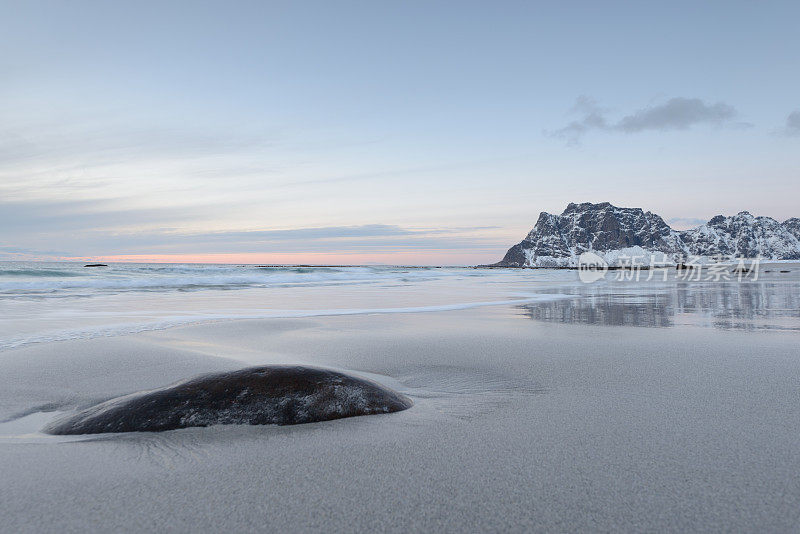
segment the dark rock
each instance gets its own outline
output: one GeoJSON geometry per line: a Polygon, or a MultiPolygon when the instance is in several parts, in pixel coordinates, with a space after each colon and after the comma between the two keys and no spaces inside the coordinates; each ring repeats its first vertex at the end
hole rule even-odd
{"type": "Polygon", "coordinates": [[[523,246],[524,242],[513,246],[509,249],[503,259],[497,264],[494,266],[520,267],[524,266],[526,262],[523,246]]]}
{"type": "Polygon", "coordinates": [[[287,425],[322,421],[354,416],[395,412],[407,409],[413,404],[409,398],[375,382],[335,371],[311,367],[270,365],[201,376],[158,389],[135,393],[107,401],[55,422],[45,428],[45,432],[57,435],[144,431],[162,431],[188,427],[227,424],[262,425],[266,424],[287,425]]]}
{"type": "Polygon", "coordinates": [[[105,264],[97,263],[95,264],[87,264],[83,266],[85,267],[106,267],[109,265],[105,264]]]}

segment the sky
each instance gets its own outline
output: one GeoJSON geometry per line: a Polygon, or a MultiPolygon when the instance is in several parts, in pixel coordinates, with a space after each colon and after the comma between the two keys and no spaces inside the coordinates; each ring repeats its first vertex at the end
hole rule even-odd
{"type": "Polygon", "coordinates": [[[70,260],[351,264],[470,264],[494,262],[527,234],[542,211],[561,213],[569,202],[604,202],[656,212],[677,229],[692,227],[716,215],[748,211],[782,220],[800,216],[800,2],[709,2],[359,1],[158,1],[0,1],[0,260],[70,260]]]}

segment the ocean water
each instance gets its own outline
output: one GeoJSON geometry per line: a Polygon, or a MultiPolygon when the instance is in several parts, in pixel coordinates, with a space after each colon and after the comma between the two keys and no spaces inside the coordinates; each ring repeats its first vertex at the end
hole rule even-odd
{"type": "Polygon", "coordinates": [[[508,302],[530,302],[551,297],[539,294],[519,295],[486,281],[509,281],[518,277],[511,272],[504,277],[493,272],[464,268],[405,268],[378,266],[344,267],[317,267],[198,264],[111,264],[106,267],[88,268],[76,263],[0,262],[0,350],[41,342],[127,334],[207,321],[324,315],[434,311],[508,302]]]}
{"type": "Polygon", "coordinates": [[[405,269],[388,267],[336,267],[272,266],[204,264],[113,264],[103,267],[86,267],[82,264],[71,263],[7,262],[0,266],[0,295],[10,297],[75,297],[114,293],[137,292],[187,291],[287,287],[301,285],[355,284],[385,280],[419,280],[440,276],[438,270],[423,268],[405,269]]]}
{"type": "Polygon", "coordinates": [[[77,263],[0,262],[0,351],[33,343],[121,335],[188,324],[222,320],[376,313],[418,313],[493,305],[524,319],[613,326],[666,327],[685,325],[724,328],[800,330],[800,264],[780,264],[771,269],[765,265],[757,280],[691,281],[642,276],[640,280],[620,280],[612,271],[602,280],[589,284],[581,283],[576,271],[540,269],[534,270],[372,266],[344,267],[311,267],[199,264],[111,264],[106,267],[89,268],[77,263]]]}

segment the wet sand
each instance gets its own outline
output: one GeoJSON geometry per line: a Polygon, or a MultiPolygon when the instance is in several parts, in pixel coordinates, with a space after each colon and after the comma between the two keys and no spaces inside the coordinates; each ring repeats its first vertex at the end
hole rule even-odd
{"type": "MultiPolygon", "coordinates": [[[[224,426],[70,439],[20,433],[20,421],[0,439],[0,532],[157,531],[408,531],[790,531],[798,529],[800,492],[800,385],[800,339],[795,331],[758,331],[695,327],[679,324],[658,328],[533,320],[525,306],[501,306],[440,312],[240,321],[186,327],[119,337],[35,345],[0,353],[0,420],[44,409],[64,410],[203,373],[265,363],[294,363],[333,367],[376,379],[413,398],[415,406],[404,412],[285,427],[224,426]]],[[[28,417],[33,428],[53,414],[34,414],[28,417]]]]}

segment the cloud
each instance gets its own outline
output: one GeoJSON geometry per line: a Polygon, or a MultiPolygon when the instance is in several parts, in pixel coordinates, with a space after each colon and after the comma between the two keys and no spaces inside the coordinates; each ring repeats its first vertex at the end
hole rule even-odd
{"type": "Polygon", "coordinates": [[[723,126],[727,125],[750,126],[745,123],[732,123],[738,114],[735,108],[722,102],[707,103],[700,99],[678,97],[672,98],[661,104],[642,108],[622,117],[617,121],[610,121],[607,117],[607,110],[602,108],[593,100],[585,96],[580,96],[570,112],[580,114],[580,118],[557,130],[546,132],[549,136],[567,139],[568,144],[573,145],[578,144],[583,135],[593,130],[620,132],[629,134],[650,131],[686,130],[696,125],[723,126]]]}
{"type": "Polygon", "coordinates": [[[91,254],[107,255],[112,254],[167,253],[197,254],[210,252],[225,253],[287,253],[332,252],[341,253],[408,250],[437,250],[468,249],[493,244],[493,240],[487,240],[474,234],[475,228],[446,228],[410,229],[394,225],[376,224],[362,225],[301,228],[282,230],[229,231],[204,233],[193,233],[156,230],[126,233],[99,233],[82,242],[76,240],[74,244],[82,255],[91,254]]]}
{"type": "Polygon", "coordinates": [[[155,224],[180,223],[198,218],[198,212],[208,216],[214,213],[215,205],[203,206],[137,208],[127,207],[124,199],[106,199],[100,200],[43,201],[0,201],[0,239],[10,240],[12,237],[18,240],[26,235],[37,235],[56,234],[60,232],[91,232],[101,228],[110,231],[117,231],[122,228],[137,227],[155,224]]]}
{"type": "Polygon", "coordinates": [[[484,226],[459,227],[411,228],[387,224],[365,224],[359,225],[218,231],[187,230],[198,211],[209,214],[213,206],[198,210],[198,206],[188,206],[180,209],[172,208],[123,209],[117,201],[84,201],[66,202],[0,202],[0,259],[57,259],[65,257],[136,254],[269,253],[367,252],[409,250],[472,250],[495,245],[494,240],[485,236],[484,231],[497,228],[484,226]],[[49,250],[51,243],[58,243],[59,251],[49,250]]]}
{"type": "Polygon", "coordinates": [[[642,109],[622,118],[613,128],[628,133],[633,133],[648,130],[685,130],[697,124],[709,124],[718,126],[732,120],[736,115],[736,111],[732,106],[720,102],[713,104],[708,104],[697,98],[672,98],[663,104],[642,109]]]}
{"type": "Polygon", "coordinates": [[[790,136],[800,136],[800,110],[796,110],[798,111],[794,111],[787,116],[786,123],[784,130],[784,134],[790,136]]]}
{"type": "Polygon", "coordinates": [[[288,241],[314,241],[352,239],[369,241],[374,238],[390,238],[414,236],[415,237],[469,232],[486,229],[491,229],[496,227],[437,228],[429,229],[408,229],[396,225],[374,224],[365,225],[318,227],[278,230],[264,230],[236,231],[178,235],[178,239],[183,240],[196,241],[200,240],[207,243],[220,242],[228,243],[239,242],[250,244],[269,243],[288,241]]]}
{"type": "MultiPolygon", "coordinates": [[[[169,232],[145,233],[140,235],[147,241],[161,241],[160,246],[167,245],[177,245],[181,246],[199,244],[212,244],[225,247],[238,246],[242,245],[252,247],[285,242],[307,242],[350,240],[371,240],[377,238],[392,238],[430,233],[437,233],[437,231],[416,231],[403,228],[395,225],[373,224],[366,225],[317,227],[276,230],[227,231],[203,233],[181,233],[169,232]]],[[[134,235],[127,237],[128,242],[138,238],[134,235]]],[[[118,235],[123,241],[127,238],[118,235]]]]}
{"type": "Polygon", "coordinates": [[[14,169],[32,164],[38,167],[75,169],[86,167],[89,161],[93,167],[138,159],[189,159],[231,154],[235,155],[274,147],[275,140],[262,135],[249,135],[239,132],[224,131],[211,134],[185,127],[153,127],[149,125],[126,124],[119,121],[96,122],[80,118],[73,120],[63,120],[49,122],[21,121],[15,123],[6,121],[0,129],[0,169],[14,169]]]}
{"type": "Polygon", "coordinates": [[[48,250],[41,250],[8,246],[0,243],[0,261],[20,261],[43,260],[51,259],[57,257],[62,257],[67,255],[64,251],[48,250]]]}
{"type": "Polygon", "coordinates": [[[551,136],[565,138],[570,145],[577,145],[581,137],[590,130],[595,129],[608,129],[609,127],[604,116],[605,110],[599,107],[593,99],[585,96],[582,96],[577,99],[576,103],[570,111],[582,115],[581,119],[573,121],[564,127],[549,133],[551,136]]]}

